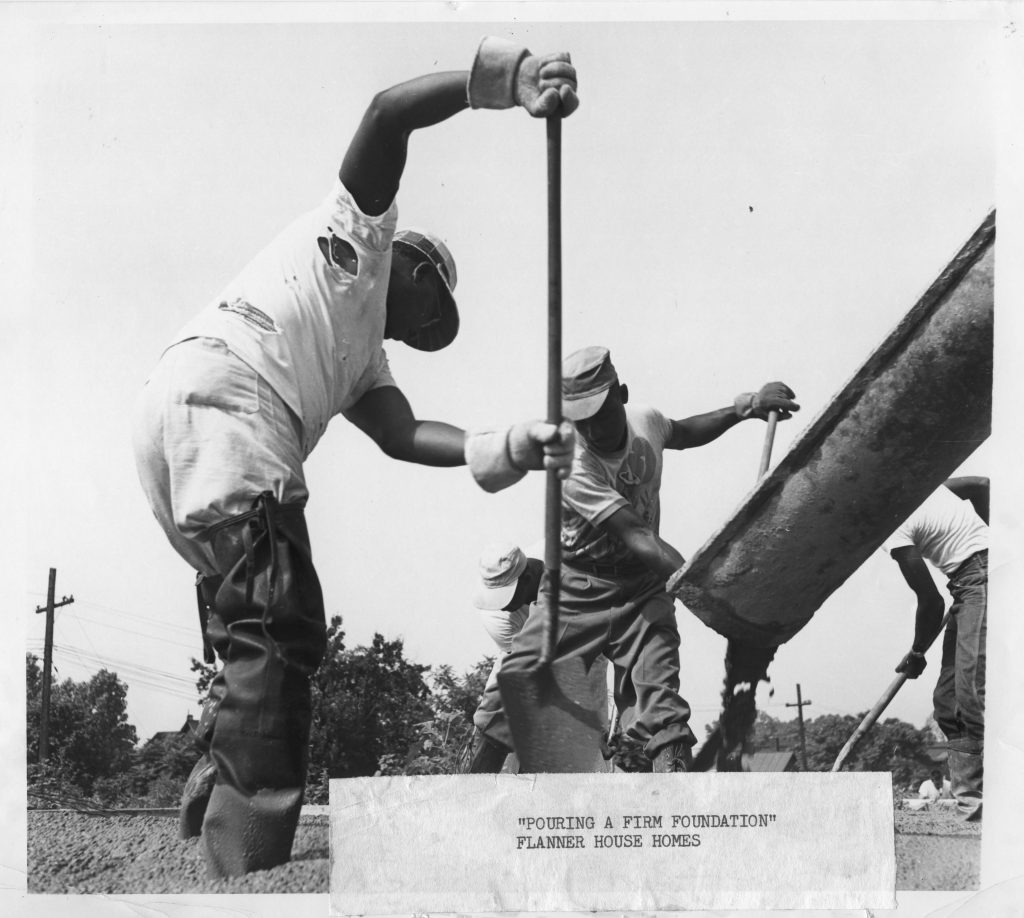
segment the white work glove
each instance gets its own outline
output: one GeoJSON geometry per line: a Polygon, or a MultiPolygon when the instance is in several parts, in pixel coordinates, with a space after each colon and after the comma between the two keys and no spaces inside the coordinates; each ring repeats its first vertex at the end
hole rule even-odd
{"type": "Polygon", "coordinates": [[[535,117],[547,117],[560,110],[563,118],[570,115],[580,106],[576,91],[577,87],[576,71],[567,52],[559,52],[539,57],[529,55],[520,63],[516,77],[515,102],[535,117]]]}
{"type": "Polygon", "coordinates": [[[567,420],[558,426],[537,420],[515,424],[510,428],[469,432],[466,437],[465,458],[473,477],[484,490],[495,493],[522,479],[528,470],[555,469],[563,480],[571,473],[575,441],[575,429],[567,420]]]}
{"type": "Polygon", "coordinates": [[[560,479],[565,480],[571,472],[575,441],[575,429],[571,422],[565,420],[558,426],[543,421],[535,420],[514,425],[509,431],[508,448],[511,462],[515,468],[529,470],[556,470],[560,479]]]}
{"type": "Polygon", "coordinates": [[[471,108],[502,109],[520,105],[533,117],[547,117],[559,111],[567,118],[578,106],[576,71],[567,52],[559,52],[539,57],[531,54],[525,47],[502,38],[486,37],[479,46],[470,72],[467,88],[467,97],[471,108]]]}

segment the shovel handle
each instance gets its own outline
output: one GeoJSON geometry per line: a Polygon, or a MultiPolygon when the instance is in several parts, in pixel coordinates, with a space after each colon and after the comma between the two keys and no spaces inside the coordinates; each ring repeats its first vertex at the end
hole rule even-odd
{"type": "MultiPolygon", "coordinates": [[[[866,715],[841,750],[832,766],[831,771],[836,772],[840,771],[846,759],[860,740],[871,728],[908,679],[905,674],[899,674],[890,684],[873,707],[866,715]]],[[[943,633],[950,619],[950,612],[947,610],[936,633],[925,649],[926,652],[937,639],[938,635],[943,633]]]]}
{"type": "Polygon", "coordinates": [[[841,750],[831,768],[832,773],[840,771],[845,760],[860,740],[871,728],[908,679],[906,675],[900,674],[892,681],[878,701],[862,720],[841,750]]]}
{"type": "MultiPolygon", "coordinates": [[[[558,426],[562,421],[561,398],[562,302],[561,231],[561,116],[557,113],[546,120],[548,197],[548,262],[547,421],[558,426]]],[[[550,469],[547,473],[545,515],[545,565],[548,575],[550,601],[544,623],[543,640],[539,662],[542,667],[552,662],[556,652],[559,612],[561,503],[561,481],[556,471],[550,469]]]]}
{"type": "Polygon", "coordinates": [[[758,475],[758,480],[765,475],[769,465],[772,451],[775,432],[779,417],[778,410],[770,410],[768,417],[767,426],[758,475]]]}

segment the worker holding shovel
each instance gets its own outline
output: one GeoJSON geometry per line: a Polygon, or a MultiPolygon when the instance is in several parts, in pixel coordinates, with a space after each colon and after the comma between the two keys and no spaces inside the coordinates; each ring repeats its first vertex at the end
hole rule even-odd
{"type": "MultiPolygon", "coordinates": [[[[727,407],[675,421],[653,409],[628,407],[629,390],[619,379],[606,347],[587,347],[570,354],[562,363],[562,414],[576,425],[577,439],[573,471],[562,487],[561,530],[560,618],[553,665],[579,657],[588,668],[603,653],[612,664],[614,694],[625,737],[642,748],[656,772],[687,771],[695,738],[688,724],[690,709],[679,693],[679,637],[672,598],[666,590],[666,580],[685,563],[680,553],[658,535],[660,512],[659,500],[663,450],[705,446],[745,418],[766,418],[775,409],[783,421],[799,408],[789,387],[777,382],[740,395],[727,407]]],[[[502,665],[503,674],[527,673],[537,668],[552,584],[546,569],[537,600],[502,665]]],[[[513,747],[512,731],[504,710],[496,710],[482,727],[485,742],[505,751],[513,747]]],[[[514,701],[504,697],[506,709],[514,701]]]]}
{"type": "Polygon", "coordinates": [[[934,715],[947,740],[949,771],[959,813],[968,821],[980,820],[982,807],[988,550],[988,478],[954,478],[933,492],[884,544],[918,599],[913,644],[895,670],[910,679],[919,677],[926,666],[925,651],[939,633],[943,619],[944,603],[925,561],[935,565],[948,579],[948,589],[953,598],[944,633],[940,673],[933,693],[934,715]]]}

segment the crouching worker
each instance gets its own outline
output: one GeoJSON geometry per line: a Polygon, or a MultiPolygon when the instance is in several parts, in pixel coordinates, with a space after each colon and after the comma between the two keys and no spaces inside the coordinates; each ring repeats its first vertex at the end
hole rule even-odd
{"type": "MultiPolygon", "coordinates": [[[[544,562],[540,558],[527,556],[517,544],[488,545],[480,555],[479,564],[480,583],[473,597],[473,603],[488,634],[494,642],[498,652],[474,716],[474,724],[479,728],[488,723],[494,710],[501,706],[497,678],[504,658],[510,651],[513,638],[522,628],[528,615],[530,606],[536,599],[544,562]]],[[[469,773],[496,773],[501,771],[508,754],[507,747],[479,740],[475,745],[468,769],[469,773]]]]}
{"type": "MultiPolygon", "coordinates": [[[[544,553],[542,542],[525,551],[515,544],[495,544],[484,549],[479,560],[480,583],[472,600],[484,626],[499,651],[474,716],[474,722],[479,732],[489,723],[495,711],[501,710],[498,676],[504,659],[512,648],[512,642],[527,620],[531,604],[536,601],[544,565],[541,559],[544,553]]],[[[481,732],[477,736],[467,771],[471,773],[498,773],[504,768],[509,751],[505,745],[492,742],[481,732]]],[[[607,699],[607,661],[602,657],[589,668],[587,677],[592,687],[592,695],[607,699]]],[[[605,721],[608,712],[603,708],[592,711],[596,719],[605,721]]]]}

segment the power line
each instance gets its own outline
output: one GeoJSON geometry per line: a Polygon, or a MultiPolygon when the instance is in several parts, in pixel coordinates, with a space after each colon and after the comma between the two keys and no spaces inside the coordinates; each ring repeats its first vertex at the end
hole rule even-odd
{"type": "MultiPolygon", "coordinates": [[[[163,644],[170,644],[188,650],[196,651],[195,642],[187,643],[179,641],[175,641],[160,637],[135,629],[125,628],[105,622],[99,621],[80,615],[76,615],[75,620],[84,622],[124,633],[157,639],[163,644]]],[[[196,634],[193,630],[192,635],[196,634]]]]}
{"type": "MultiPolygon", "coordinates": [[[[161,682],[159,678],[155,679],[144,673],[128,673],[129,682],[125,679],[127,689],[152,690],[161,694],[187,700],[194,703],[198,703],[199,699],[193,684],[191,693],[182,686],[169,684],[165,681],[161,682]]],[[[68,654],[68,662],[83,666],[88,669],[93,668],[96,664],[88,660],[76,659],[76,654],[68,654]]],[[[113,672],[120,679],[126,674],[122,671],[118,670],[113,672]]]]}
{"type": "MultiPolygon", "coordinates": [[[[197,703],[198,693],[195,684],[195,679],[100,655],[69,645],[54,645],[53,650],[68,664],[80,666],[95,673],[96,669],[108,669],[124,681],[129,689],[149,690],[197,703]]],[[[60,666],[55,664],[53,668],[60,678],[60,666]]]]}
{"type": "MultiPolygon", "coordinates": [[[[176,632],[183,635],[195,635],[197,629],[183,625],[178,625],[160,618],[155,619],[98,602],[78,599],[77,602],[79,606],[98,610],[128,619],[136,623],[144,622],[147,628],[151,627],[160,628],[176,632]]],[[[27,595],[35,597],[43,595],[37,591],[27,591],[27,595]]],[[[165,618],[172,618],[174,615],[168,614],[165,618]]],[[[146,634],[146,630],[138,633],[146,634]]]]}
{"type": "Polygon", "coordinates": [[[145,665],[92,653],[69,645],[60,645],[60,650],[70,656],[96,664],[115,667],[120,671],[125,671],[149,678],[160,677],[175,683],[193,684],[195,679],[156,669],[145,665]]]}
{"type": "Polygon", "coordinates": [[[175,624],[162,618],[154,618],[138,614],[100,603],[85,601],[80,603],[87,608],[91,607],[120,617],[129,619],[136,623],[145,622],[147,626],[151,625],[156,627],[191,635],[195,633],[196,628],[175,624]]]}

